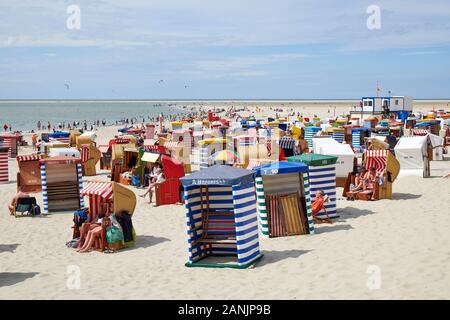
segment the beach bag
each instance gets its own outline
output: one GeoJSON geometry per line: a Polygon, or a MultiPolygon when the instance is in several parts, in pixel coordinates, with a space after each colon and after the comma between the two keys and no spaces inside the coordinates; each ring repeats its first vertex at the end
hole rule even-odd
{"type": "Polygon", "coordinates": [[[120,242],[124,240],[123,232],[118,228],[114,226],[113,226],[106,228],[106,237],[107,243],[113,244],[114,243],[120,242]]]}
{"type": "Polygon", "coordinates": [[[132,176],[132,185],[135,186],[139,186],[140,184],[140,180],[139,176],[132,176]]]}
{"type": "Polygon", "coordinates": [[[41,210],[39,205],[35,204],[35,206],[34,204],[31,210],[31,214],[34,216],[41,215],[41,210]]]}

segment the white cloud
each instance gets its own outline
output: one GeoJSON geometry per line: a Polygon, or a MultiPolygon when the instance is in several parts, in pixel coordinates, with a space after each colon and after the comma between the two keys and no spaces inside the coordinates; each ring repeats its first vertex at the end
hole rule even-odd
{"type": "Polygon", "coordinates": [[[372,50],[390,48],[412,48],[447,44],[450,40],[450,24],[447,19],[450,14],[450,3],[446,0],[435,0],[431,3],[418,0],[376,1],[381,8],[382,24],[381,32],[370,32],[366,27],[366,8],[374,1],[298,0],[238,0],[217,0],[213,1],[197,0],[123,0],[109,1],[79,0],[75,2],[81,7],[82,24],[80,30],[67,30],[64,25],[68,16],[64,8],[71,3],[64,1],[24,0],[19,2],[12,0],[3,0],[0,6],[0,42],[9,46],[88,46],[109,47],[148,46],[164,48],[182,48],[220,46],[234,47],[251,46],[270,46],[316,44],[331,44],[343,50],[372,50]],[[8,42],[9,37],[18,40],[8,42]]]}
{"type": "Polygon", "coordinates": [[[400,54],[400,55],[405,56],[411,56],[428,55],[432,55],[439,54],[439,52],[437,51],[415,51],[413,52],[405,52],[400,54]]]}

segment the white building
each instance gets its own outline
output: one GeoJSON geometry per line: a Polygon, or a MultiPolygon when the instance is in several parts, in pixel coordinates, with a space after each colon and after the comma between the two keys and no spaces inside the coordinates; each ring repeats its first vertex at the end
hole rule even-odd
{"type": "Polygon", "coordinates": [[[367,113],[382,113],[386,107],[391,112],[407,111],[411,112],[413,107],[413,98],[409,96],[395,96],[391,97],[362,97],[362,112],[367,113]]]}

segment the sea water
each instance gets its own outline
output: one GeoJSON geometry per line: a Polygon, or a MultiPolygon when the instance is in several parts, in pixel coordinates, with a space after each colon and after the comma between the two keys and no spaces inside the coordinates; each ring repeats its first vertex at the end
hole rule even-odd
{"type": "Polygon", "coordinates": [[[89,125],[95,121],[100,120],[106,120],[107,124],[110,125],[122,120],[136,118],[137,123],[147,122],[149,117],[155,117],[162,113],[165,115],[181,114],[187,112],[179,106],[163,102],[145,101],[61,101],[0,101],[0,124],[2,132],[4,123],[12,126],[12,130],[28,131],[37,129],[37,122],[40,121],[43,126],[47,126],[49,120],[53,127],[64,121],[66,125],[75,121],[82,123],[85,119],[89,125]]]}

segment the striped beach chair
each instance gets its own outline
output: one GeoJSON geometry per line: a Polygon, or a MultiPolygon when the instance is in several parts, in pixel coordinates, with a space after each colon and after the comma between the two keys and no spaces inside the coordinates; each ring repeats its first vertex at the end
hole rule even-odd
{"type": "Polygon", "coordinates": [[[270,237],[282,237],[286,235],[286,231],[284,225],[284,224],[280,210],[278,196],[274,196],[268,195],[270,196],[266,196],[266,207],[268,211],[268,224],[269,228],[268,232],[270,237]]]}
{"type": "Polygon", "coordinates": [[[10,152],[10,148],[9,148],[5,146],[0,146],[0,183],[7,183],[9,180],[9,170],[8,153],[10,152]]]}
{"type": "Polygon", "coordinates": [[[365,158],[366,162],[365,164],[365,168],[370,171],[370,168],[374,167],[377,172],[378,173],[382,173],[386,167],[386,163],[389,150],[367,150],[365,158]]]}

